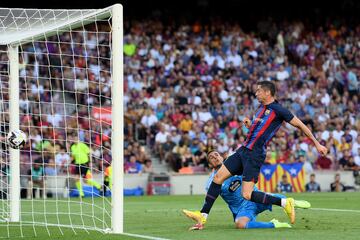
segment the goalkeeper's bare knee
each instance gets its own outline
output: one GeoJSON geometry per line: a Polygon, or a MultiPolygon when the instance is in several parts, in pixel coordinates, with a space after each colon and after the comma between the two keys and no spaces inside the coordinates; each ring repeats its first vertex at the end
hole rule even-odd
{"type": "Polygon", "coordinates": [[[245,229],[249,221],[250,220],[241,218],[239,219],[235,222],[235,227],[238,229],[245,229]]]}

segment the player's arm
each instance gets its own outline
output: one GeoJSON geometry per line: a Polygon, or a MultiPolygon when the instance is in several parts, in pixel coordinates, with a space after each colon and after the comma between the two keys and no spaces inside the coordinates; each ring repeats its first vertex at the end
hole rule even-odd
{"type": "Polygon", "coordinates": [[[319,143],[310,130],[302,121],[295,116],[294,116],[290,122],[289,123],[293,126],[301,130],[305,135],[311,139],[320,154],[325,155],[327,154],[327,148],[319,143]]]}

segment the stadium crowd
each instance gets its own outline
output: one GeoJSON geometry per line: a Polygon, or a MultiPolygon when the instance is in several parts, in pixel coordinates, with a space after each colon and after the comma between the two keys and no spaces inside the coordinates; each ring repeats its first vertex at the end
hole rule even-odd
{"type": "Polygon", "coordinates": [[[239,25],[225,22],[212,22],[206,26],[199,23],[176,26],[163,24],[157,21],[131,23],[125,38],[125,73],[127,136],[129,142],[138,140],[145,142],[147,146],[153,146],[161,161],[170,164],[172,170],[177,171],[183,167],[202,165],[206,166],[206,152],[215,145],[220,153],[227,154],[241,145],[245,138],[247,130],[241,123],[241,119],[252,114],[258,103],[254,96],[254,90],[257,81],[267,80],[275,82],[277,86],[277,99],[287,105],[316,135],[330,150],[329,154],[323,157],[319,156],[309,140],[290,127],[284,126],[268,145],[270,150],[266,162],[275,163],[304,162],[309,171],[316,169],[356,170],[360,167],[359,150],[360,139],[359,90],[360,64],[360,25],[350,27],[346,25],[329,23],[310,30],[301,22],[275,24],[271,22],[259,22],[257,31],[245,34],[239,25]]]}
{"type": "MultiPolygon", "coordinates": [[[[239,24],[219,20],[208,23],[165,24],[156,20],[130,21],[125,23],[124,50],[124,75],[125,139],[124,143],[125,171],[133,173],[152,170],[150,158],[157,155],[161,163],[169,165],[169,170],[177,172],[192,166],[200,167],[207,171],[206,152],[214,147],[225,156],[244,142],[248,130],[242,125],[241,120],[252,115],[258,104],[254,95],[256,82],[266,80],[275,82],[277,86],[277,99],[291,109],[315,134],[330,150],[327,156],[319,157],[311,141],[286,124],[267,146],[270,150],[266,161],[272,163],[304,162],[308,171],[315,169],[358,170],[360,166],[360,109],[359,92],[360,66],[360,25],[352,26],[333,21],[318,27],[308,27],[302,22],[260,22],[254,32],[244,32],[239,24]]],[[[91,146],[94,169],[100,170],[111,162],[110,143],[110,123],[94,121],[91,110],[87,105],[105,107],[111,104],[111,73],[103,69],[110,69],[109,41],[105,33],[89,33],[73,32],[25,47],[21,60],[21,104],[23,129],[28,132],[30,141],[22,154],[32,158],[34,152],[46,160],[50,169],[65,173],[71,158],[69,135],[91,146]],[[41,112],[40,104],[57,101],[61,104],[66,99],[66,108],[77,106],[76,111],[66,116],[61,111],[41,112]],[[73,64],[78,68],[74,71],[66,67],[73,64]],[[45,155],[39,154],[46,148],[45,155]],[[97,41],[102,45],[96,48],[97,41]]],[[[6,81],[2,81],[3,89],[7,89],[6,81]]]]}

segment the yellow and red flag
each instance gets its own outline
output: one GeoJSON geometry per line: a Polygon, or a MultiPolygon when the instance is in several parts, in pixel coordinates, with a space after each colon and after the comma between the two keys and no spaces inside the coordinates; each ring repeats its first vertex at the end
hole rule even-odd
{"type": "Polygon", "coordinates": [[[269,192],[276,192],[276,188],[283,174],[286,174],[293,188],[293,192],[305,192],[305,171],[303,163],[293,163],[291,164],[281,164],[263,165],[260,170],[259,179],[257,185],[260,191],[269,192]]]}

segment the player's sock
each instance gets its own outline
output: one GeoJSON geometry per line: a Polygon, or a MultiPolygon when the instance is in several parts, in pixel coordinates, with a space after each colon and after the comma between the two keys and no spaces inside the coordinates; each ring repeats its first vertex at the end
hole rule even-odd
{"type": "Polygon", "coordinates": [[[77,180],[75,184],[79,192],[80,197],[83,197],[84,195],[83,188],[82,190],[82,185],[80,180],[77,180]]]}
{"type": "Polygon", "coordinates": [[[108,186],[111,191],[112,189],[112,180],[109,180],[109,185],[108,186]]]}
{"type": "Polygon", "coordinates": [[[281,202],[282,199],[278,197],[268,194],[265,193],[260,191],[253,191],[251,195],[251,201],[253,202],[265,204],[270,204],[275,205],[282,206],[281,202]]]}
{"type": "Polygon", "coordinates": [[[209,213],[211,209],[213,204],[219,195],[221,190],[221,184],[218,184],[214,182],[212,182],[208,190],[205,200],[205,202],[200,212],[208,214],[209,213]]]}
{"type": "Polygon", "coordinates": [[[261,222],[251,221],[247,223],[245,227],[246,229],[263,228],[275,228],[275,227],[274,223],[270,222],[261,222]]]}

